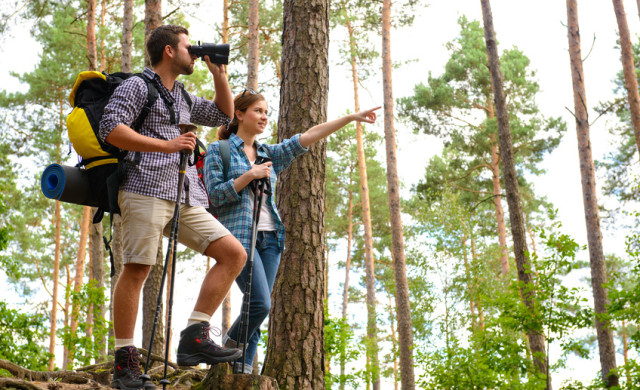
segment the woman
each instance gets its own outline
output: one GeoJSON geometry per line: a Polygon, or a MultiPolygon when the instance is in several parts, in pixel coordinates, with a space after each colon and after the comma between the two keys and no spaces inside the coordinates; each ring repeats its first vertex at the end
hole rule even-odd
{"type": "MultiPolygon", "coordinates": [[[[223,166],[219,143],[214,141],[208,148],[204,163],[204,179],[214,212],[220,220],[243,245],[250,252],[253,202],[254,197],[249,185],[252,181],[270,177],[271,189],[275,189],[276,176],[290,165],[294,159],[305,153],[310,145],[324,138],[353,121],[374,123],[376,119],[376,108],[349,115],[313,127],[302,134],[298,134],[276,145],[260,144],[256,138],[265,132],[268,120],[268,108],[266,99],[260,94],[246,88],[234,101],[235,115],[227,129],[222,128],[219,133],[220,139],[229,139],[230,155],[226,182],[223,177],[223,166]],[[272,160],[258,165],[253,164],[257,156],[267,157],[272,160]]],[[[254,257],[249,316],[248,341],[244,360],[246,373],[251,373],[253,362],[260,336],[260,326],[269,313],[271,305],[270,297],[284,245],[285,229],[275,205],[273,196],[264,194],[257,228],[258,232],[254,257]]],[[[240,333],[238,317],[222,340],[225,346],[241,348],[238,344],[240,333]]],[[[235,281],[244,293],[248,275],[246,266],[235,281]]]]}

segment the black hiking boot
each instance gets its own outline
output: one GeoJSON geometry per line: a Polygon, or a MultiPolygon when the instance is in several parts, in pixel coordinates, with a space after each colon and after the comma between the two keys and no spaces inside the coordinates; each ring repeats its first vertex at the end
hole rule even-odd
{"type": "Polygon", "coordinates": [[[177,364],[181,366],[194,366],[201,363],[205,363],[211,365],[218,363],[232,361],[240,357],[242,353],[239,349],[233,348],[225,348],[218,345],[210,338],[209,334],[210,326],[209,322],[204,321],[192,325],[181,331],[181,335],[177,353],[177,364]]]}
{"type": "Polygon", "coordinates": [[[141,389],[143,386],[143,382],[140,378],[141,373],[140,364],[140,356],[136,347],[132,346],[127,346],[117,350],[115,353],[113,380],[110,387],[125,390],[141,389]]]}

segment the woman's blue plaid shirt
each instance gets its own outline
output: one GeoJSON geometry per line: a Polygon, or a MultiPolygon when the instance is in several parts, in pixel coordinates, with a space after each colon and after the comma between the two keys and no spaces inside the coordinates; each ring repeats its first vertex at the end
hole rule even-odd
{"type": "MultiPolygon", "coordinates": [[[[229,137],[230,147],[230,162],[227,182],[223,178],[222,159],[219,152],[219,143],[215,142],[209,145],[204,162],[204,180],[214,213],[222,224],[238,239],[247,250],[250,248],[252,216],[251,200],[253,196],[249,185],[237,194],[233,184],[234,180],[249,170],[251,165],[244,151],[244,141],[234,133],[229,137]]],[[[256,143],[258,156],[270,157],[273,163],[270,180],[272,190],[275,190],[277,175],[285,169],[299,156],[305,153],[308,149],[301,146],[299,139],[301,134],[297,134],[281,143],[274,145],[256,143]]],[[[284,250],[285,229],[275,205],[273,195],[268,195],[268,207],[275,223],[277,236],[280,249],[284,250]]]]}

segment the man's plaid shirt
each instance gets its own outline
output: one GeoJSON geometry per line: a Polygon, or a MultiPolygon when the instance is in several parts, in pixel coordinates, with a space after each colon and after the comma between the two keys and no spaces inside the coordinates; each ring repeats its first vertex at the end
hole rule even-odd
{"type": "MultiPolygon", "coordinates": [[[[143,74],[154,81],[160,95],[143,123],[140,134],[154,138],[168,140],[178,137],[180,133],[177,123],[191,123],[209,126],[227,125],[231,119],[211,101],[189,94],[192,101],[191,111],[181,92],[185,86],[176,80],[173,91],[169,91],[163,84],[159,76],[149,68],[145,68],[143,74]],[[170,124],[170,113],[165,100],[173,105],[176,118],[176,124],[170,124]]],[[[126,176],[119,189],[131,192],[172,201],[176,200],[178,183],[179,153],[167,154],[160,152],[142,152],[139,164],[132,163],[126,164],[126,176]]],[[[145,81],[138,77],[131,77],[123,82],[114,92],[104,111],[98,134],[103,141],[116,126],[123,124],[131,127],[147,102],[148,89],[145,81]]],[[[195,165],[187,167],[181,202],[194,206],[208,207],[208,200],[204,186],[198,178],[195,165]]],[[[137,153],[131,151],[125,158],[132,162],[137,153]]]]}
{"type": "MultiPolygon", "coordinates": [[[[220,155],[218,142],[214,142],[208,147],[204,163],[204,181],[209,194],[214,213],[222,224],[242,243],[246,250],[250,249],[252,221],[252,211],[251,202],[253,195],[249,185],[237,193],[233,184],[234,180],[252,168],[244,150],[244,141],[234,133],[229,137],[230,147],[230,158],[228,179],[225,183],[223,176],[222,159],[220,155]]],[[[290,165],[297,157],[305,153],[308,149],[301,146],[299,139],[301,134],[296,134],[292,138],[285,140],[281,143],[274,145],[256,143],[258,156],[269,157],[273,162],[270,180],[272,191],[275,191],[277,175],[290,165]]],[[[284,250],[285,229],[275,205],[273,194],[268,196],[267,201],[268,208],[274,221],[280,250],[284,250]]]]}

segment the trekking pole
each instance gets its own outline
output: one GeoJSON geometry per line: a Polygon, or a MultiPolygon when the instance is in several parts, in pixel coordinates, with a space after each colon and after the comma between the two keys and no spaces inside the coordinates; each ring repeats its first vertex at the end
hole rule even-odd
{"type": "MultiPolygon", "coordinates": [[[[257,238],[257,228],[264,194],[271,194],[270,187],[270,178],[266,177],[257,181],[252,182],[251,187],[254,194],[254,204],[253,215],[252,232],[249,258],[247,264],[248,275],[243,298],[243,304],[241,316],[241,320],[239,324],[239,338],[238,343],[242,346],[241,365],[234,363],[234,373],[244,373],[246,352],[248,339],[249,315],[252,281],[253,266],[255,250],[257,238]]],[[[255,164],[261,164],[271,160],[270,159],[258,156],[256,160],[255,164]]]]}
{"type": "MultiPolygon", "coordinates": [[[[144,373],[141,377],[144,389],[149,390],[156,389],[148,373],[150,359],[159,313],[160,307],[162,303],[162,294],[170,258],[172,271],[169,293],[169,303],[166,328],[164,370],[163,379],[158,383],[162,384],[164,390],[170,382],[167,378],[168,354],[171,324],[176,262],[177,243],[180,213],[180,208],[182,192],[186,170],[186,166],[190,151],[184,149],[180,154],[177,195],[174,210],[168,244],[167,253],[165,259],[154,319],[150,339],[147,359],[144,373]]],[[[179,124],[180,129],[182,134],[195,129],[196,125],[186,124],[179,124]]]]}

